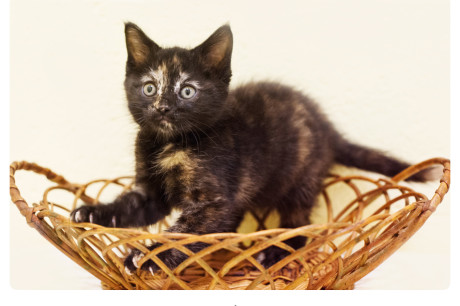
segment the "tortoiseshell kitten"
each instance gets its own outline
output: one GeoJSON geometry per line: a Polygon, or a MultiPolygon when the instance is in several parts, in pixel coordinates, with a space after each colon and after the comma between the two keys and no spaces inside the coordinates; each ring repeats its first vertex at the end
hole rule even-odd
{"type": "MultiPolygon", "coordinates": [[[[74,222],[90,222],[110,227],[137,227],[153,224],[167,216],[174,207],[183,211],[175,224],[169,228],[169,232],[204,234],[218,232],[235,232],[247,208],[260,206],[275,209],[280,213],[281,228],[293,228],[308,224],[310,212],[325,177],[333,162],[393,176],[409,165],[368,148],[348,142],[339,134],[314,102],[300,92],[281,84],[264,82],[248,84],[229,91],[231,75],[232,33],[228,25],[221,26],[205,42],[193,49],[173,48],[161,48],[146,36],[141,29],[132,23],[125,23],[127,56],[125,88],[130,112],[139,126],[135,149],[136,163],[135,190],[121,195],[111,204],[79,207],[70,214],[74,222]]],[[[285,256],[287,252],[279,248],[272,247],[259,254],[258,259],[266,268],[285,256]]],[[[174,268],[188,257],[176,249],[158,254],[168,267],[174,268]]],[[[142,254],[136,249],[125,260],[126,269],[130,272],[134,271],[142,254]]],[[[305,244],[305,238],[297,237],[285,242],[297,249],[305,244]]],[[[141,268],[153,273],[160,268],[150,259],[141,268]]],[[[204,249],[206,244],[197,243],[186,246],[194,252],[204,249]]],[[[426,172],[415,176],[412,180],[423,181],[429,178],[426,172]]],[[[158,247],[158,243],[148,247],[152,249],[158,247]]]]}

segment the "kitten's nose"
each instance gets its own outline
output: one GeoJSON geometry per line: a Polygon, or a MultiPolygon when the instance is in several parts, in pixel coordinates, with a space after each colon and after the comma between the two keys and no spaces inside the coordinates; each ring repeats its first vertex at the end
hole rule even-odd
{"type": "Polygon", "coordinates": [[[170,110],[169,106],[165,105],[162,104],[162,105],[157,106],[156,109],[158,112],[164,115],[165,114],[170,110]]]}

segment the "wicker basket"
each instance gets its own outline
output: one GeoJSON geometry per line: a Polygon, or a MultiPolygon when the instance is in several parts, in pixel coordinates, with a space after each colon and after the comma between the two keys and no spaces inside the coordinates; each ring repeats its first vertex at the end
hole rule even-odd
{"type": "Polygon", "coordinates": [[[108,180],[98,180],[83,184],[70,183],[63,177],[34,163],[15,162],[10,165],[10,192],[12,200],[30,225],[40,232],[48,241],[89,272],[101,280],[103,289],[352,289],[355,282],[374,269],[394,252],[420,228],[441,202],[450,185],[450,160],[436,157],[411,167],[389,180],[355,176],[342,177],[332,174],[326,181],[317,206],[324,211],[327,221],[321,224],[313,224],[294,229],[264,229],[269,212],[249,212],[258,223],[257,231],[249,233],[222,233],[202,235],[162,233],[161,229],[168,224],[159,224],[156,234],[143,229],[106,228],[95,224],[69,222],[69,212],[82,203],[97,203],[106,191],[114,186],[125,192],[132,187],[132,178],[125,177],[108,180]],[[55,184],[44,192],[43,199],[37,204],[29,205],[21,196],[14,177],[16,170],[29,170],[43,175],[55,184]],[[398,182],[423,169],[440,163],[445,169],[437,189],[431,199],[398,182]],[[140,269],[133,276],[126,273],[122,261],[132,247],[147,253],[138,265],[151,258],[163,270],[153,275],[140,269]],[[256,254],[272,244],[290,251],[290,255],[268,269],[264,269],[255,259],[256,254]],[[170,248],[176,248],[190,257],[173,270],[168,269],[155,255],[170,248]],[[307,237],[307,244],[300,249],[294,250],[282,242],[287,239],[301,235],[307,237]],[[61,189],[72,195],[73,200],[59,204],[51,201],[52,194],[61,189]],[[195,254],[183,246],[200,240],[210,246],[195,254]],[[163,243],[162,247],[150,251],[144,246],[154,241],[163,243]]]}

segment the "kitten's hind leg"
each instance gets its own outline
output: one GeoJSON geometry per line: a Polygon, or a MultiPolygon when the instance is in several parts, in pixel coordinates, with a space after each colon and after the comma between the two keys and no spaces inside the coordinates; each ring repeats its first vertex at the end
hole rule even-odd
{"type": "MultiPolygon", "coordinates": [[[[261,252],[257,255],[256,260],[260,263],[266,268],[268,268],[281,260],[287,256],[291,254],[291,252],[279,247],[275,246],[271,246],[261,252]]],[[[306,242],[306,237],[302,236],[296,236],[282,242],[291,247],[295,250],[304,246],[306,242]]],[[[282,224],[280,228],[295,228],[299,226],[297,226],[282,224]]],[[[302,225],[309,224],[306,223],[302,225]]]]}
{"type": "MultiPolygon", "coordinates": [[[[290,195],[282,202],[286,204],[282,206],[278,211],[280,215],[280,228],[296,228],[310,224],[309,215],[310,217],[311,208],[315,198],[314,193],[300,189],[290,193],[290,195]]],[[[256,260],[266,268],[268,268],[287,256],[291,254],[291,252],[276,246],[270,246],[257,255],[256,260]]],[[[306,236],[295,236],[282,242],[296,250],[304,246],[306,242],[306,236]]]]}

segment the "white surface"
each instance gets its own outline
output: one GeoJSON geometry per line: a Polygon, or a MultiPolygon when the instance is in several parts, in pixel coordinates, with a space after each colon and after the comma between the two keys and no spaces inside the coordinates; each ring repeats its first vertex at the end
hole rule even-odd
{"type": "MultiPolygon", "coordinates": [[[[135,22],[160,45],[194,46],[202,42],[220,25],[230,22],[234,34],[233,85],[249,80],[270,79],[293,85],[314,97],[340,129],[353,140],[381,149],[414,162],[437,156],[450,157],[449,86],[449,2],[436,0],[346,1],[225,1],[174,1],[82,1],[16,0],[11,3],[11,42],[10,159],[34,161],[66,176],[70,181],[83,182],[100,177],[114,177],[133,173],[133,143],[136,127],[129,116],[123,91],[124,65],[126,58],[123,29],[123,21],[135,22]]],[[[356,284],[356,289],[441,289],[449,287],[449,220],[449,195],[422,229],[396,253],[373,272],[356,284]]],[[[14,206],[10,203],[10,285],[16,289],[100,289],[99,281],[68,259],[26,224],[14,206]]],[[[40,185],[27,185],[28,177],[22,183],[30,188],[29,196],[40,195],[40,185]]]]}

